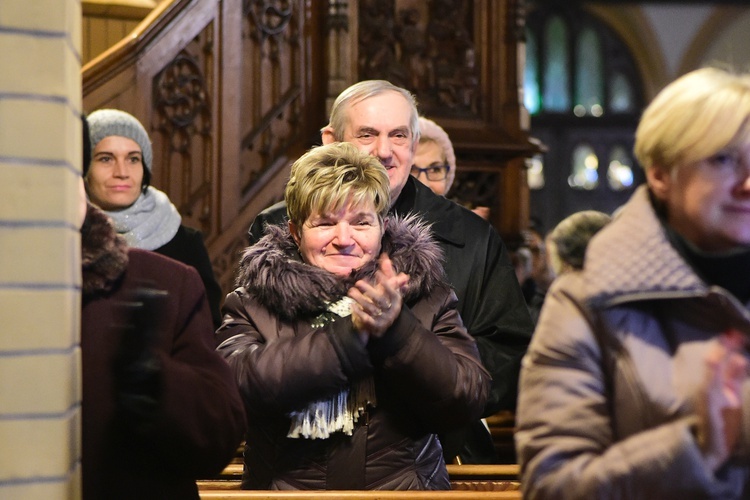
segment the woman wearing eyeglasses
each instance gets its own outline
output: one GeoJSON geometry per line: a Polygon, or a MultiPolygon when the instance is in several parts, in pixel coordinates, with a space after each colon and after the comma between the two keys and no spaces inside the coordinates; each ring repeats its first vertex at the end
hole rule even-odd
{"type": "MultiPolygon", "coordinates": [[[[423,117],[419,117],[420,137],[411,169],[411,175],[428,187],[436,194],[445,196],[451,188],[455,177],[456,161],[454,150],[448,134],[438,124],[431,120],[423,117]]],[[[489,208],[485,206],[476,206],[471,210],[486,220],[489,216],[489,208]]]]}
{"type": "Polygon", "coordinates": [[[414,158],[414,164],[411,169],[411,175],[427,186],[436,194],[445,195],[452,185],[455,175],[455,154],[450,140],[446,132],[433,121],[419,116],[420,138],[414,158]]]}

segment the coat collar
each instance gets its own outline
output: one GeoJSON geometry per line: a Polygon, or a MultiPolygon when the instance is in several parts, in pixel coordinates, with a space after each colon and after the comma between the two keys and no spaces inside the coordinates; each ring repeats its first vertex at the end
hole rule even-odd
{"type": "Polygon", "coordinates": [[[127,268],[128,262],[128,248],[124,239],[117,234],[109,218],[101,210],[88,203],[86,216],[81,230],[82,244],[82,291],[84,296],[107,292],[111,290],[127,268]]]}
{"type": "Polygon", "coordinates": [[[435,238],[440,241],[444,241],[454,246],[463,247],[466,243],[465,225],[461,223],[465,220],[460,213],[464,208],[442,196],[436,195],[426,186],[410,175],[405,185],[392,209],[393,213],[403,216],[412,213],[417,213],[430,225],[435,238]]]}
{"type": "MultiPolygon", "coordinates": [[[[358,279],[372,279],[377,269],[377,262],[373,260],[344,279],[323,269],[306,264],[301,259],[296,244],[291,236],[287,225],[277,226],[268,226],[266,235],[257,243],[243,251],[236,286],[245,288],[262,305],[286,320],[315,316],[327,307],[328,303],[339,300],[358,279]]],[[[415,216],[402,217],[392,216],[388,221],[382,243],[382,252],[389,255],[396,271],[408,274],[410,278],[403,298],[407,302],[428,294],[436,287],[443,283],[443,256],[439,246],[433,239],[428,224],[415,216]]]]}
{"type": "Polygon", "coordinates": [[[647,186],[640,186],[612,222],[598,233],[589,244],[584,266],[587,295],[596,303],[609,303],[656,296],[686,296],[706,293],[708,288],[671,244],[649,198],[647,186]]]}

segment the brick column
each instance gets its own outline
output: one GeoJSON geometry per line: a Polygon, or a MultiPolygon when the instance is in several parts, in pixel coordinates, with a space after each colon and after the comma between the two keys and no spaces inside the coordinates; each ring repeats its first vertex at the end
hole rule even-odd
{"type": "Polygon", "coordinates": [[[80,499],[80,354],[79,345],[80,301],[80,235],[76,226],[81,155],[80,0],[0,0],[0,498],[27,499],[80,499]]]}

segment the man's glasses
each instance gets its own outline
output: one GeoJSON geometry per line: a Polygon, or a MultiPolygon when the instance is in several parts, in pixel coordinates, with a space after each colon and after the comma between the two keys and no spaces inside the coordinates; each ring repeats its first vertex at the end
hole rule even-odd
{"type": "Polygon", "coordinates": [[[432,165],[428,167],[424,168],[417,167],[415,164],[411,168],[411,175],[418,178],[422,174],[424,173],[429,181],[437,181],[444,180],[446,177],[450,167],[449,165],[432,165]]]}

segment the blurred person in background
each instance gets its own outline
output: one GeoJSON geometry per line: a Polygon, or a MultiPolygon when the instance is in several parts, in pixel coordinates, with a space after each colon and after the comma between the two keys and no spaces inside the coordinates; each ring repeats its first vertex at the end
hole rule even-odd
{"type": "Polygon", "coordinates": [[[525,499],[691,498],[744,499],[750,494],[750,383],[748,375],[748,341],[750,330],[750,74],[736,74],[712,67],[689,72],[664,88],[647,107],[636,130],[635,154],[648,180],[588,244],[583,270],[563,273],[551,286],[521,373],[516,439],[525,499]]]}

